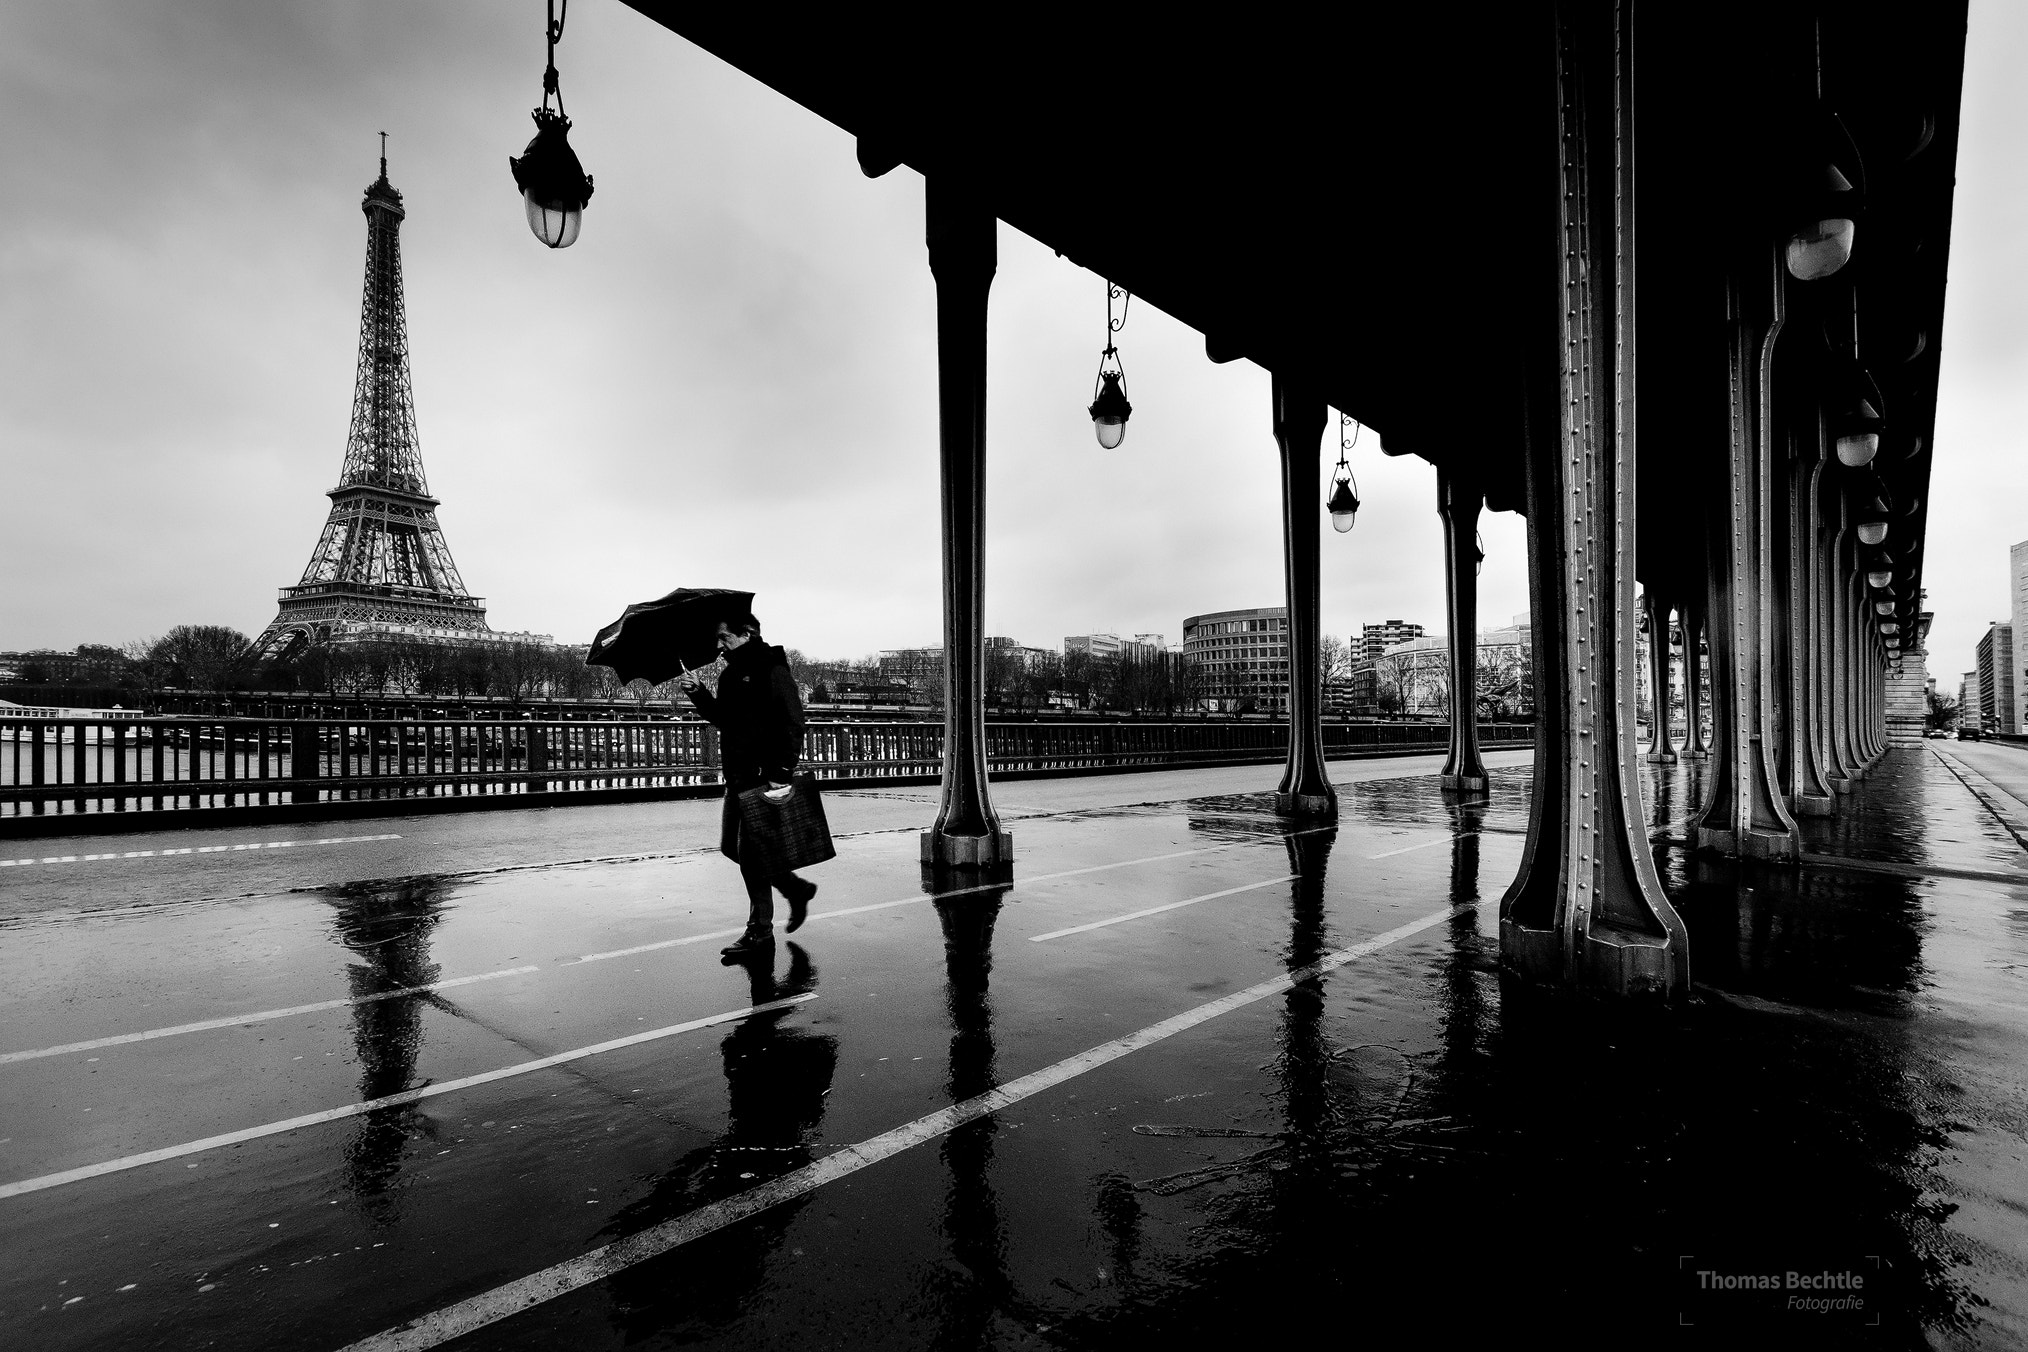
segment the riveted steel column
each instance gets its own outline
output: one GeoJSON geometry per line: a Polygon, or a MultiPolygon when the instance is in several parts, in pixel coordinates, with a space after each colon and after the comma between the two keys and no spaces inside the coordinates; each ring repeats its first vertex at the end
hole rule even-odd
{"type": "Polygon", "coordinates": [[[1651,764],[1674,764],[1678,761],[1669,725],[1670,716],[1669,643],[1670,607],[1650,590],[1643,595],[1642,604],[1647,624],[1647,640],[1649,658],[1651,719],[1651,744],[1646,759],[1651,764]]]}
{"type": "Polygon", "coordinates": [[[1439,779],[1442,789],[1466,792],[1484,792],[1489,782],[1480,749],[1476,702],[1476,588],[1478,561],[1477,523],[1484,495],[1475,483],[1462,481],[1449,470],[1438,467],[1438,512],[1444,524],[1451,719],[1449,754],[1439,779]]]}
{"type": "Polygon", "coordinates": [[[1684,699],[1686,712],[1686,743],[1681,755],[1684,760],[1708,760],[1709,753],[1702,722],[1704,680],[1702,651],[1706,622],[1707,603],[1704,596],[1692,593],[1680,608],[1685,661],[1684,699]]]}
{"type": "Polygon", "coordinates": [[[1798,454],[1789,462],[1789,534],[1788,587],[1789,709],[1790,809],[1797,816],[1829,816],[1835,809],[1835,797],[1825,778],[1820,749],[1819,681],[1815,657],[1821,613],[1815,581],[1819,555],[1819,501],[1825,463],[1824,450],[1825,425],[1820,414],[1809,435],[1797,437],[1798,454]]]}
{"type": "Polygon", "coordinates": [[[937,293],[944,637],[945,723],[940,809],[933,828],[921,837],[922,862],[933,865],[992,866],[1012,859],[1011,835],[1002,830],[990,799],[984,726],[983,631],[986,458],[986,371],[988,295],[997,265],[996,217],[966,184],[933,174],[926,183],[926,237],[937,293]]]}
{"type": "Polygon", "coordinates": [[[1718,756],[1723,762],[1713,780],[1711,799],[1696,829],[1696,844],[1729,855],[1786,860],[1799,856],[1797,832],[1781,792],[1767,731],[1774,726],[1772,660],[1774,606],[1769,593],[1773,527],[1772,360],[1785,315],[1785,271],[1779,254],[1768,251],[1773,280],[1767,322],[1756,334],[1737,284],[1728,287],[1732,315],[1730,351],[1731,416],[1725,544],[1713,634],[1714,651],[1722,648],[1723,683],[1713,697],[1726,705],[1718,756]]]}
{"type": "Polygon", "coordinates": [[[1324,398],[1298,380],[1276,372],[1272,380],[1273,426],[1281,467],[1290,690],[1288,751],[1285,773],[1275,797],[1276,811],[1287,815],[1336,816],[1336,796],[1326,773],[1321,729],[1322,685],[1320,662],[1321,614],[1320,610],[1321,440],[1329,414],[1324,398]]]}
{"type": "MultiPolygon", "coordinates": [[[[1844,532],[1844,545],[1836,559],[1835,602],[1838,621],[1838,734],[1848,777],[1855,782],[1864,776],[1866,759],[1861,748],[1859,690],[1860,635],[1863,630],[1863,617],[1853,584],[1857,560],[1857,545],[1850,529],[1844,532]]],[[[1850,525],[1849,506],[1842,519],[1850,525]]]]}
{"type": "Polygon", "coordinates": [[[1842,493],[1833,492],[1828,508],[1826,526],[1815,554],[1820,615],[1816,656],[1819,666],[1819,704],[1826,784],[1836,793],[1849,793],[1853,783],[1849,746],[1846,739],[1847,722],[1843,705],[1846,690],[1843,645],[1848,626],[1842,602],[1842,562],[1850,533],[1842,493]]]}
{"type": "Polygon", "coordinates": [[[1538,710],[1535,794],[1522,871],[1501,902],[1502,963],[1524,975],[1616,995],[1679,996],[1689,989],[1688,932],[1662,892],[1649,846],[1633,717],[1638,610],[1635,593],[1635,229],[1632,61],[1628,0],[1612,4],[1559,4],[1555,11],[1558,162],[1558,346],[1553,378],[1530,377],[1530,389],[1553,394],[1553,412],[1530,405],[1526,464],[1538,710]]]}

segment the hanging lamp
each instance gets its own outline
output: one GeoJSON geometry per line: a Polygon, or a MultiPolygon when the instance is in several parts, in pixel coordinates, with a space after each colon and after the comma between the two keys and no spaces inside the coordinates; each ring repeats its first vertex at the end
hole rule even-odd
{"type": "Polygon", "coordinates": [[[1360,503],[1356,490],[1356,483],[1348,462],[1349,451],[1356,442],[1359,426],[1349,415],[1341,412],[1341,455],[1333,474],[1334,485],[1326,505],[1334,530],[1340,533],[1348,533],[1353,529],[1360,503]]]}
{"type": "Polygon", "coordinates": [[[1123,328],[1130,299],[1129,292],[1107,281],[1107,345],[1103,350],[1094,389],[1094,399],[1088,409],[1099,445],[1105,449],[1115,449],[1123,442],[1126,424],[1133,410],[1124,388],[1124,371],[1113,336],[1123,328]],[[1114,303],[1120,301],[1119,315],[1114,317],[1114,303]]]}
{"type": "Polygon", "coordinates": [[[563,34],[564,20],[558,17],[556,0],[549,0],[546,34],[548,58],[543,77],[543,104],[532,112],[537,131],[519,159],[510,157],[510,171],[523,196],[527,221],[532,233],[551,250],[568,247],[576,241],[581,227],[581,213],[593,191],[592,180],[567,142],[571,123],[565,115],[553,50],[563,34]],[[553,111],[549,105],[553,96],[556,105],[553,111]]]}

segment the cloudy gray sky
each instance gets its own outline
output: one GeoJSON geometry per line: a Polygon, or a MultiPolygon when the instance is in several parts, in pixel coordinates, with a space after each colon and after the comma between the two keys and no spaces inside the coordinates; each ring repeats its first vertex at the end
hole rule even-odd
{"type": "MultiPolygon", "coordinates": [[[[938,638],[933,292],[921,240],[922,181],[910,170],[865,180],[846,135],[611,0],[577,0],[559,56],[576,146],[599,185],[577,246],[550,253],[529,236],[505,163],[527,141],[543,58],[537,0],[10,3],[0,71],[9,225],[0,237],[0,494],[0,649],[123,641],[194,621],[258,631],[309,556],[342,458],[352,387],[365,226],[357,204],[387,130],[392,182],[405,193],[404,264],[422,450],[450,547],[495,626],[583,641],[623,605],[681,584],[751,586],[773,639],[834,656],[938,638]]],[[[1278,494],[1265,373],[1250,364],[1210,365],[1197,334],[1137,301],[1121,343],[1136,411],[1124,446],[1101,452],[1084,414],[1103,329],[1103,283],[1004,225],[991,331],[988,629],[1040,645],[1095,628],[1179,636],[1186,613],[1281,602],[1278,494]]],[[[1986,620],[2006,617],[2006,546],[2028,536],[2028,471],[2020,463],[2028,267],[2018,246],[2028,195],[2019,138],[2028,98],[2017,78],[2028,7],[1975,3],[1928,561],[1935,672],[1956,676],[1986,620]]],[[[1387,617],[1441,625],[1442,566],[1430,468],[1380,457],[1370,436],[1353,452],[1365,506],[1352,536],[1324,535],[1324,627],[1339,634],[1387,617]]],[[[1528,606],[1520,521],[1488,515],[1481,621],[1502,622],[1528,606]]]]}

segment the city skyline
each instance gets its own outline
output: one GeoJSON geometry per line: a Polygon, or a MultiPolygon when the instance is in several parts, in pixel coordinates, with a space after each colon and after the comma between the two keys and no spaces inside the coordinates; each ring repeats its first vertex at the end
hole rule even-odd
{"type": "MultiPolygon", "coordinates": [[[[357,321],[359,185],[371,178],[381,129],[411,214],[404,230],[419,419],[446,527],[498,627],[583,642],[624,605],[681,583],[753,586],[772,635],[812,652],[844,655],[939,631],[932,288],[921,238],[921,179],[911,171],[865,180],[843,134],[682,41],[643,42],[654,25],[622,7],[584,9],[565,48],[578,148],[601,185],[576,247],[550,254],[529,238],[503,161],[525,143],[542,51],[526,15],[469,0],[430,7],[196,4],[171,10],[88,3],[23,13],[1,65],[15,178],[49,187],[0,247],[12,315],[0,388],[0,439],[17,493],[45,507],[11,528],[0,566],[31,581],[0,600],[0,648],[119,643],[194,622],[258,631],[295,575],[342,453],[357,321]],[[84,513],[121,548],[78,552],[67,545],[84,513]]],[[[1100,452],[1084,415],[1104,317],[1102,282],[1003,224],[992,311],[986,626],[992,633],[1061,635],[1098,617],[1123,633],[1162,630],[1191,612],[1281,603],[1281,543],[1265,373],[1250,363],[1210,364],[1200,335],[1137,299],[1120,338],[1136,408],[1124,445],[1100,452]]],[[[2014,243],[2028,217],[2028,176],[2016,148],[2028,97],[2009,77],[2028,15],[1985,3],[1972,8],[1932,508],[1936,522],[1925,563],[1936,668],[1962,669],[1988,620],[2009,613],[2001,568],[2028,486],[2010,443],[2028,415],[2028,267],[2014,243]]],[[[1365,506],[1351,536],[1321,532],[1325,632],[1355,634],[1362,616],[1443,613],[1434,475],[1420,459],[1382,457],[1368,432],[1352,454],[1365,506]]],[[[1528,608],[1520,518],[1486,513],[1482,617],[1528,608]]]]}

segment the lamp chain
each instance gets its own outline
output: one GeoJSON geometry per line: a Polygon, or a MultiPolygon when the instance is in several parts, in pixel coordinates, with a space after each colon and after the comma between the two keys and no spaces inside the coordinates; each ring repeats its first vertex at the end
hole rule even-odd
{"type": "Polygon", "coordinates": [[[547,47],[547,59],[543,79],[544,96],[542,112],[548,113],[551,96],[556,99],[556,117],[566,116],[560,88],[559,75],[554,63],[554,48],[563,35],[567,13],[568,0],[562,0],[562,17],[559,17],[557,0],[548,0],[547,21],[545,31],[547,47]]]}

